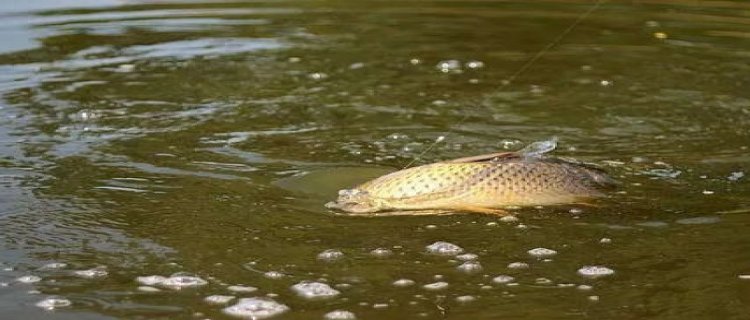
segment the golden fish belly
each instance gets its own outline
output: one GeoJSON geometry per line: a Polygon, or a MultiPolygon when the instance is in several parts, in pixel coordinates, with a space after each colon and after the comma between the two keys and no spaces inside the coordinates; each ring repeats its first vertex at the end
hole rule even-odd
{"type": "Polygon", "coordinates": [[[431,209],[457,209],[477,207],[490,208],[513,206],[548,205],[575,202],[582,199],[602,195],[598,189],[601,173],[588,168],[565,162],[531,161],[518,160],[499,163],[486,162],[470,163],[437,163],[394,172],[361,185],[357,189],[364,191],[383,209],[401,209],[408,210],[431,209]]]}

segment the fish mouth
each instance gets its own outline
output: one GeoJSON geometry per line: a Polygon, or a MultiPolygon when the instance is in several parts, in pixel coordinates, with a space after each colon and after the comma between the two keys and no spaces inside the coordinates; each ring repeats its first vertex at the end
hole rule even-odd
{"type": "Polygon", "coordinates": [[[365,215],[374,213],[378,211],[377,208],[364,204],[356,202],[331,201],[325,204],[325,207],[329,209],[336,210],[337,214],[346,215],[365,215]]]}

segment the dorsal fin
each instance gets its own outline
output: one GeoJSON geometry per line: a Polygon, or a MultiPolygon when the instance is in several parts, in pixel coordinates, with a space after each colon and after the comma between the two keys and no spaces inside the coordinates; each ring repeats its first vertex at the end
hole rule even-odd
{"type": "Polygon", "coordinates": [[[519,158],[519,155],[515,152],[501,152],[497,153],[493,153],[481,155],[459,158],[450,160],[442,161],[445,163],[471,163],[478,162],[499,161],[511,159],[519,158]]]}

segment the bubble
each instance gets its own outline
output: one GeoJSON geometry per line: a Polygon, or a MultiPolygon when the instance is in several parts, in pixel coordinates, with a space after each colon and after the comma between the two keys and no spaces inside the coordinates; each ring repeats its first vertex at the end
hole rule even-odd
{"type": "Polygon", "coordinates": [[[269,271],[264,273],[264,277],[270,279],[280,279],[286,276],[285,275],[285,274],[275,271],[269,271]]]}
{"type": "Polygon", "coordinates": [[[516,216],[508,215],[509,216],[504,216],[499,219],[502,222],[507,223],[511,223],[518,222],[519,220],[516,216]]]}
{"type": "Polygon", "coordinates": [[[302,59],[299,57],[291,57],[287,60],[291,63],[296,63],[301,62],[302,59]]]}
{"type": "Polygon", "coordinates": [[[466,254],[461,254],[456,256],[455,258],[462,261],[467,261],[476,260],[478,259],[478,255],[477,254],[469,253],[464,253],[466,254]]]}
{"type": "Polygon", "coordinates": [[[463,296],[459,296],[455,298],[456,301],[460,303],[467,303],[472,302],[476,300],[476,297],[469,295],[465,295],[463,296]]]}
{"type": "Polygon", "coordinates": [[[608,244],[612,242],[613,241],[609,238],[601,238],[599,242],[603,244],[608,244]]]}
{"type": "Polygon", "coordinates": [[[72,303],[69,299],[54,297],[49,297],[36,303],[35,305],[46,310],[53,310],[59,308],[67,307],[72,305],[72,303]]]}
{"type": "Polygon", "coordinates": [[[324,315],[324,319],[329,320],[355,320],[357,316],[353,313],[349,311],[343,310],[335,310],[330,312],[329,312],[324,315]]]}
{"type": "Polygon", "coordinates": [[[135,279],[139,283],[147,286],[160,285],[167,279],[166,277],[155,275],[151,275],[153,276],[140,276],[135,279]]]}
{"type": "Polygon", "coordinates": [[[550,279],[541,277],[540,278],[536,278],[535,281],[536,284],[544,285],[548,285],[553,283],[554,282],[550,279]]]}
{"type": "Polygon", "coordinates": [[[349,69],[354,70],[363,68],[365,65],[365,64],[361,62],[356,62],[358,63],[354,63],[349,66],[349,69]]]}
{"type": "Polygon", "coordinates": [[[376,257],[380,257],[381,258],[390,256],[394,253],[389,249],[385,248],[376,248],[370,252],[370,254],[376,257]]]}
{"type": "Polygon", "coordinates": [[[579,285],[576,287],[578,290],[585,291],[589,291],[593,289],[593,287],[589,285],[581,284],[583,285],[579,285]]]}
{"type": "Polygon", "coordinates": [[[373,304],[373,308],[376,309],[383,309],[388,308],[389,305],[386,303],[375,303],[377,304],[373,304]]]}
{"type": "Polygon", "coordinates": [[[415,281],[408,279],[398,279],[392,283],[393,286],[400,287],[406,287],[411,286],[415,284],[415,281]]]}
{"type": "Polygon", "coordinates": [[[446,282],[439,281],[441,282],[437,282],[424,285],[423,286],[424,289],[432,291],[436,291],[445,289],[450,285],[446,282]]]}
{"type": "Polygon", "coordinates": [[[41,281],[42,279],[41,277],[33,275],[25,275],[27,276],[22,276],[17,278],[16,281],[27,284],[34,283],[41,281]]]}
{"type": "Polygon", "coordinates": [[[741,274],[743,275],[738,275],[738,278],[742,280],[750,280],[750,275],[748,274],[741,274]]]}
{"type": "Polygon", "coordinates": [[[202,286],[207,284],[208,282],[205,280],[195,276],[185,275],[179,275],[175,274],[164,280],[161,284],[161,286],[171,289],[175,290],[179,290],[185,288],[189,288],[202,286]]]}
{"type": "Polygon", "coordinates": [[[313,80],[323,80],[329,77],[328,76],[328,75],[324,73],[320,72],[316,72],[308,75],[309,78],[313,80]]]}
{"type": "Polygon", "coordinates": [[[609,268],[602,266],[584,266],[578,269],[578,274],[585,277],[591,278],[595,278],[612,275],[616,272],[609,268]]]}
{"type": "Polygon", "coordinates": [[[715,193],[714,191],[708,190],[704,190],[701,192],[705,195],[711,195],[715,193]]]}
{"type": "Polygon", "coordinates": [[[588,297],[588,300],[594,302],[598,302],[600,300],[599,296],[593,295],[588,297]]]}
{"type": "Polygon", "coordinates": [[[470,69],[476,69],[483,68],[485,64],[482,61],[474,60],[466,63],[465,64],[466,67],[470,69]]]}
{"type": "Polygon", "coordinates": [[[237,285],[233,285],[228,287],[227,286],[227,290],[234,292],[241,293],[247,293],[254,292],[258,290],[256,287],[248,286],[237,285]]]}
{"type": "Polygon", "coordinates": [[[493,227],[498,225],[498,223],[496,222],[490,222],[486,223],[486,226],[491,226],[493,227]]]}
{"type": "Polygon", "coordinates": [[[276,316],[288,311],[290,308],[287,306],[270,299],[258,298],[244,298],[239,300],[237,304],[233,305],[222,310],[225,314],[239,318],[252,319],[264,319],[276,316]]]}
{"type": "Polygon", "coordinates": [[[601,80],[600,83],[601,86],[610,86],[614,83],[612,81],[608,80],[601,80]]]}
{"type": "Polygon", "coordinates": [[[540,258],[550,257],[556,255],[557,251],[550,249],[539,247],[540,248],[535,248],[527,251],[528,254],[535,257],[540,258]]]}
{"type": "Polygon", "coordinates": [[[653,34],[654,38],[662,40],[668,38],[668,35],[666,33],[662,32],[654,32],[653,34]]]}
{"type": "Polygon", "coordinates": [[[204,302],[214,305],[223,305],[228,303],[234,299],[235,299],[235,296],[223,295],[211,295],[204,298],[204,302]]]}
{"type": "Polygon", "coordinates": [[[52,263],[48,263],[41,267],[43,269],[60,269],[64,268],[68,266],[66,263],[54,262],[52,263]]]}
{"type": "Polygon", "coordinates": [[[464,249],[454,244],[447,242],[442,241],[438,241],[426,247],[426,251],[431,254],[445,256],[454,256],[464,252],[464,249]]]}
{"type": "Polygon", "coordinates": [[[411,58],[409,62],[413,65],[417,65],[421,63],[421,60],[417,58],[411,58]]]}
{"type": "Polygon", "coordinates": [[[482,268],[481,264],[477,261],[467,261],[462,264],[458,266],[457,265],[457,270],[464,273],[468,273],[470,274],[474,273],[481,272],[483,268],[482,268]]]}
{"type": "Polygon", "coordinates": [[[439,62],[436,66],[437,69],[444,73],[460,73],[462,72],[461,65],[460,61],[456,60],[444,60],[439,62]]]}
{"type": "Polygon", "coordinates": [[[92,269],[84,270],[77,270],[72,272],[76,276],[84,278],[90,278],[88,279],[103,277],[107,276],[108,274],[106,267],[97,267],[92,269]]]}
{"type": "Polygon", "coordinates": [[[339,295],[341,292],[332,288],[327,284],[319,282],[301,282],[292,286],[291,289],[299,296],[303,298],[310,299],[327,299],[335,297],[339,295]]]}
{"type": "Polygon", "coordinates": [[[520,262],[513,262],[509,264],[508,263],[507,268],[512,269],[527,269],[529,268],[529,264],[528,263],[520,262]]]}
{"type": "Polygon", "coordinates": [[[137,289],[138,291],[151,293],[156,292],[161,292],[161,290],[157,288],[149,286],[138,286],[137,289]]]}
{"type": "Polygon", "coordinates": [[[317,259],[323,261],[330,262],[338,260],[344,257],[344,253],[339,250],[333,249],[327,249],[317,255],[317,259]]]}
{"type": "Polygon", "coordinates": [[[499,284],[505,284],[513,282],[515,279],[514,277],[506,275],[498,275],[492,279],[493,282],[499,284]]]}
{"type": "Polygon", "coordinates": [[[733,181],[737,181],[745,176],[745,173],[740,171],[736,171],[738,172],[732,172],[727,178],[728,180],[733,181]]]}

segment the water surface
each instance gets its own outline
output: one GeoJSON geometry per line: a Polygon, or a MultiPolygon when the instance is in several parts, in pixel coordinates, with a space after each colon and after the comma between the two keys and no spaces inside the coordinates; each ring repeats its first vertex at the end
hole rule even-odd
{"type": "Polygon", "coordinates": [[[607,1],[511,84],[506,80],[594,3],[586,1],[356,1],[260,1],[39,1],[0,8],[0,143],[0,308],[13,319],[230,319],[221,310],[241,298],[266,297],[289,307],[282,319],[321,319],[332,310],[347,310],[360,319],[742,319],[750,309],[750,245],[747,234],[750,212],[750,5],[744,1],[607,1]],[[602,165],[623,184],[597,207],[571,206],[520,209],[517,222],[479,215],[361,218],[338,216],[322,207],[338,190],[407,165],[516,148],[554,136],[559,138],[558,154],[602,165]],[[475,255],[480,264],[459,265],[472,256],[430,255],[425,248],[437,241],[450,242],[475,255]],[[187,287],[137,281],[137,277],[176,275],[197,276],[207,284],[187,287]],[[295,284],[321,283],[340,293],[326,298],[293,290],[295,284]],[[50,296],[68,300],[72,304],[48,311],[35,305],[50,296]],[[212,294],[237,297],[223,306],[203,301],[212,294]],[[537,247],[556,251],[555,255],[528,254],[537,247]],[[612,270],[612,274],[592,278],[590,270],[612,270]],[[420,158],[416,157],[441,137],[445,138],[420,158]]]}

